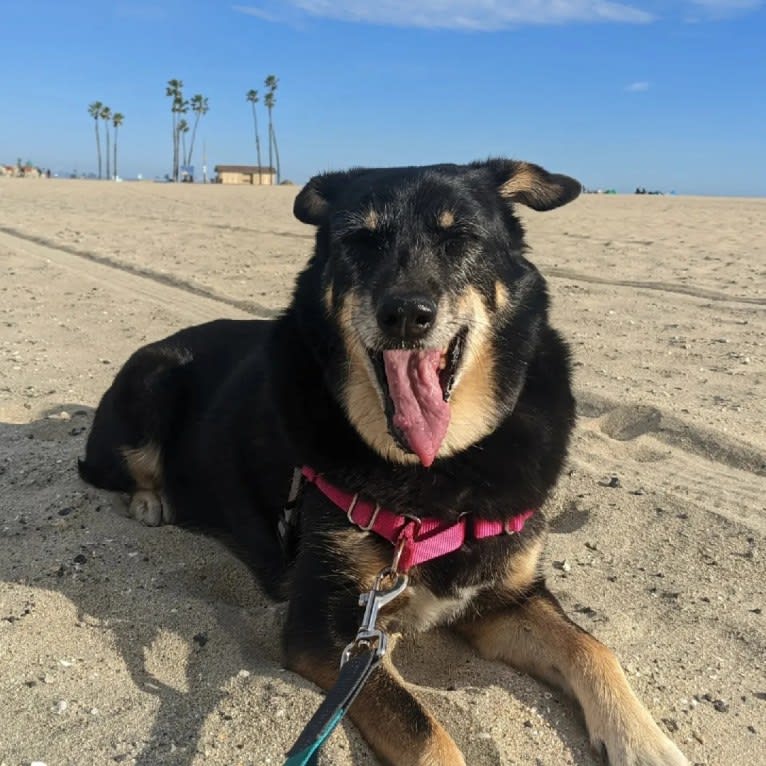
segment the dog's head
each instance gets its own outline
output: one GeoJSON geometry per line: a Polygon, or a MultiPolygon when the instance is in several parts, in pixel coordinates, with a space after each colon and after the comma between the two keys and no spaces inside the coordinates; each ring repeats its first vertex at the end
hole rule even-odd
{"type": "Polygon", "coordinates": [[[495,159],[474,164],[355,170],[315,176],[295,199],[294,213],[299,220],[319,227],[315,268],[321,269],[321,298],[325,314],[342,338],[343,351],[331,361],[335,394],[361,437],[383,457],[394,462],[432,464],[435,459],[462,451],[492,432],[513,407],[541,326],[548,320],[544,280],[525,257],[523,230],[512,209],[516,202],[544,212],[567,203],[579,195],[581,185],[569,177],[551,174],[534,164],[495,159]]]}

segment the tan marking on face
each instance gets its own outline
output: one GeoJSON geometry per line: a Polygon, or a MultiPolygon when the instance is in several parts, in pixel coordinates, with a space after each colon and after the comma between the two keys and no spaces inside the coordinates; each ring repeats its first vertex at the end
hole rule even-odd
{"type": "Polygon", "coordinates": [[[495,303],[497,311],[503,311],[508,305],[510,301],[510,297],[508,289],[501,281],[497,280],[495,283],[495,303]]]}
{"type": "Polygon", "coordinates": [[[353,317],[359,302],[354,293],[349,293],[344,297],[339,316],[339,326],[348,357],[347,373],[343,398],[346,412],[353,426],[367,444],[387,461],[404,464],[414,464],[419,462],[417,456],[402,451],[390,436],[381,393],[372,380],[373,373],[368,354],[353,327],[353,317]]]}
{"type": "Polygon", "coordinates": [[[163,483],[162,470],[162,458],[160,446],[151,442],[138,448],[123,447],[121,451],[130,474],[136,483],[137,489],[148,490],[161,489],[163,483]]]}
{"type": "Polygon", "coordinates": [[[374,232],[377,228],[379,223],[379,217],[377,211],[371,208],[367,212],[364,216],[362,220],[363,226],[369,230],[374,232]]]}
{"type": "MultiPolygon", "coordinates": [[[[461,363],[458,380],[450,398],[450,423],[437,457],[445,457],[464,450],[490,433],[498,425],[500,414],[496,399],[494,380],[494,354],[492,346],[490,317],[483,298],[475,288],[469,287],[457,300],[451,310],[457,314],[459,321],[470,325],[468,341],[461,363]]],[[[387,461],[403,464],[417,464],[419,460],[416,455],[401,450],[389,433],[382,393],[373,382],[374,375],[368,353],[354,328],[353,317],[360,301],[352,292],[344,297],[339,316],[339,323],[348,357],[348,363],[344,394],[345,408],[351,422],[364,441],[387,461]]]]}
{"type": "Polygon", "coordinates": [[[513,176],[500,187],[499,192],[501,196],[526,204],[528,198],[536,201],[538,205],[545,206],[554,202],[558,197],[561,191],[559,186],[550,184],[543,179],[536,170],[527,163],[521,162],[513,176]]]}
{"type": "Polygon", "coordinates": [[[445,210],[440,213],[438,220],[438,224],[442,229],[447,229],[453,226],[455,222],[455,216],[453,212],[449,210],[445,210]]]}
{"type": "Polygon", "coordinates": [[[469,326],[468,342],[461,363],[458,380],[450,399],[450,424],[439,454],[445,456],[462,451],[493,431],[499,420],[494,381],[494,360],[488,312],[480,293],[474,287],[469,287],[458,300],[456,305],[457,313],[469,326]]]}

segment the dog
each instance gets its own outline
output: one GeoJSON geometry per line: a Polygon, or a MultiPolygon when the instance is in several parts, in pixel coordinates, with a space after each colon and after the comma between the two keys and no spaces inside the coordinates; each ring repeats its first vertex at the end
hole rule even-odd
{"type": "MultiPolygon", "coordinates": [[[[546,586],[541,565],[546,526],[541,509],[561,473],[575,419],[568,347],[549,323],[546,281],[531,261],[515,205],[546,211],[574,201],[582,189],[577,181],[526,162],[494,158],[473,164],[350,170],[317,175],[296,195],[294,214],[317,229],[313,255],[297,279],[290,306],[275,321],[221,321],[190,328],[135,352],[99,404],[79,474],[93,485],[130,494],[131,514],[149,525],[171,522],[227,532],[269,596],[289,600],[283,638],[285,666],[328,690],[334,685],[343,648],[354,640],[361,616],[357,599],[382,576],[399,576],[404,531],[393,544],[374,528],[383,515],[401,522],[412,543],[426,525],[463,532],[451,551],[422,562],[411,560],[403,593],[380,610],[376,624],[393,643],[413,632],[447,624],[486,658],[505,662],[569,693],[581,706],[592,745],[614,766],[678,766],[689,763],[634,695],[614,654],[568,618],[546,586]],[[282,509],[297,465],[305,475],[297,514],[291,520],[282,509]],[[361,503],[368,509],[362,521],[353,515],[361,503]]],[[[398,766],[461,766],[465,757],[440,723],[403,684],[387,652],[350,708],[349,715],[380,760],[398,766]]]]}

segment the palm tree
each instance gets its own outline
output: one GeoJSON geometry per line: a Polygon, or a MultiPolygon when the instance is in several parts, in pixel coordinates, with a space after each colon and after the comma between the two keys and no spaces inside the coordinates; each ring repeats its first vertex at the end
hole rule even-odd
{"type": "Polygon", "coordinates": [[[198,125],[200,118],[209,111],[208,98],[200,94],[196,94],[191,99],[189,103],[192,111],[195,115],[188,155],[187,155],[185,165],[190,166],[193,152],[195,138],[198,125]]]}
{"type": "Polygon", "coordinates": [[[98,166],[98,176],[100,180],[102,176],[102,163],[100,139],[100,135],[98,126],[98,122],[104,105],[99,101],[95,101],[88,106],[88,112],[90,116],[94,118],[95,124],[94,122],[97,146],[98,166]]]}
{"type": "Polygon", "coordinates": [[[113,147],[114,154],[113,171],[115,179],[118,177],[118,173],[117,156],[118,152],[117,148],[118,142],[118,128],[123,124],[124,118],[123,114],[116,112],[113,115],[114,139],[114,149],[113,147]]]}
{"type": "Polygon", "coordinates": [[[273,145],[276,162],[276,179],[278,184],[280,180],[280,176],[279,157],[275,134],[273,126],[272,111],[276,103],[275,96],[275,92],[278,86],[278,78],[273,75],[268,75],[265,80],[265,85],[268,89],[268,92],[264,98],[264,103],[267,108],[269,116],[269,165],[270,171],[273,166],[272,161],[272,145],[273,145]]]}
{"type": "Polygon", "coordinates": [[[110,134],[109,127],[112,116],[111,109],[103,105],[100,116],[104,123],[104,127],[106,139],[106,175],[107,179],[111,179],[110,166],[110,134]]]}
{"type": "Polygon", "coordinates": [[[179,137],[177,126],[179,113],[185,112],[183,94],[182,95],[183,81],[176,79],[172,79],[168,81],[166,88],[166,95],[172,99],[172,103],[171,107],[172,117],[173,155],[172,177],[174,181],[178,181],[178,159],[179,137]]]}
{"type": "MultiPolygon", "coordinates": [[[[185,165],[186,149],[186,134],[189,130],[189,126],[187,120],[183,118],[177,122],[177,130],[181,147],[181,158],[185,165]]],[[[179,180],[178,176],[175,180],[179,180]]]]}
{"type": "Polygon", "coordinates": [[[259,170],[259,184],[262,184],[261,159],[260,143],[257,122],[256,104],[258,101],[258,90],[250,89],[246,95],[246,100],[251,103],[254,127],[255,138],[257,158],[257,162],[259,170]]]}

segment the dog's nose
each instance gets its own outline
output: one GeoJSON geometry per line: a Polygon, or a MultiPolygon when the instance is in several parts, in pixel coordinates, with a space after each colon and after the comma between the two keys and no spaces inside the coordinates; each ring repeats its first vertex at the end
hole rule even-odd
{"type": "Polygon", "coordinates": [[[430,298],[421,294],[393,294],[385,297],[380,304],[377,313],[377,320],[380,328],[387,336],[395,339],[413,341],[422,338],[432,327],[436,317],[436,305],[430,298]]]}

